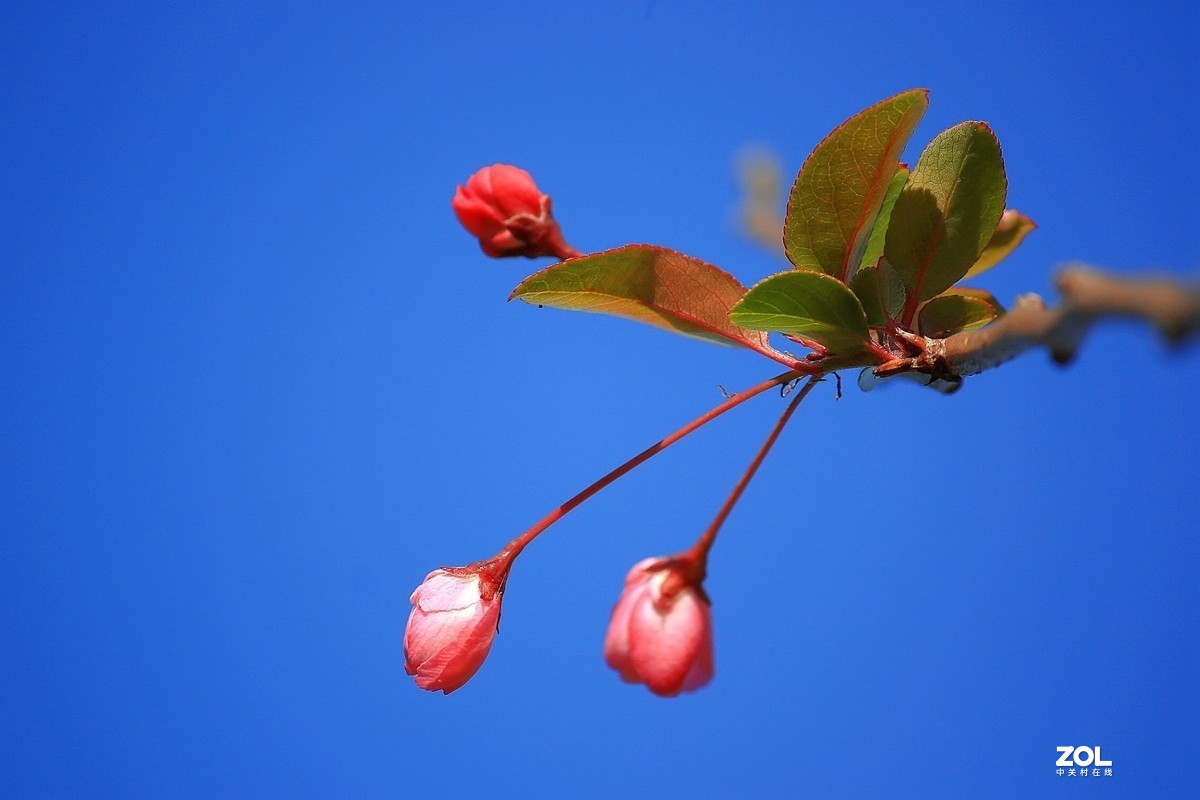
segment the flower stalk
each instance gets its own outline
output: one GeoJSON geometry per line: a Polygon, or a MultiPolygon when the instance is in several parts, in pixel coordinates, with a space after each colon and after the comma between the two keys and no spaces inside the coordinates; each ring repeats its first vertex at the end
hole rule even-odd
{"type": "MultiPolygon", "coordinates": [[[[512,562],[531,541],[571,511],[612,483],[652,457],[733,408],[771,388],[786,384],[805,373],[798,370],[789,370],[742,392],[732,395],[723,403],[642,451],[594,482],[545,516],[523,533],[507,544],[490,562],[495,564],[494,568],[507,572],[512,562]]],[[[800,394],[801,399],[811,386],[811,381],[800,394]]]]}
{"type": "Polygon", "coordinates": [[[712,522],[690,549],[672,557],[643,559],[627,575],[624,589],[612,613],[604,645],[605,661],[627,682],[644,684],[656,695],[667,697],[704,687],[714,676],[714,667],[711,601],[703,586],[709,552],[717,534],[802,400],[821,378],[813,375],[790,402],[712,522]]]}
{"type": "Polygon", "coordinates": [[[698,584],[706,575],[707,558],[718,533],[800,404],[822,378],[818,376],[811,376],[799,390],[778,420],[762,445],[708,527],[700,536],[691,548],[675,558],[690,565],[690,576],[698,584]]]}

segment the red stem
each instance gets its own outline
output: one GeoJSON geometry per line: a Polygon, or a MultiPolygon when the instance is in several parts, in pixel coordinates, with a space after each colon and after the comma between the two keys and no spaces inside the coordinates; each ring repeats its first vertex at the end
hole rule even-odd
{"type": "MultiPolygon", "coordinates": [[[[736,406],[769,389],[789,382],[803,374],[797,370],[789,370],[747,390],[729,397],[726,401],[641,452],[596,481],[554,510],[510,543],[488,563],[501,574],[506,573],[513,560],[537,536],[579,505],[645,461],[736,406]]],[[[803,397],[811,387],[815,377],[801,391],[797,400],[803,397]]],[[[796,405],[794,400],[789,409],[796,405]]]]}
{"type": "Polygon", "coordinates": [[[691,548],[682,555],[682,559],[692,561],[697,572],[695,579],[697,583],[704,577],[708,553],[720,529],[770,451],[799,404],[820,380],[819,376],[813,375],[799,391],[778,420],[747,469],[730,494],[712,522],[691,548]]]}
{"type": "Polygon", "coordinates": [[[872,353],[876,355],[883,362],[890,361],[896,356],[885,348],[884,348],[872,343],[869,347],[872,353]]]}
{"type": "Polygon", "coordinates": [[[543,244],[546,249],[550,251],[552,255],[561,260],[564,260],[584,255],[584,253],[570,245],[564,238],[556,222],[553,229],[547,236],[543,244]]]}

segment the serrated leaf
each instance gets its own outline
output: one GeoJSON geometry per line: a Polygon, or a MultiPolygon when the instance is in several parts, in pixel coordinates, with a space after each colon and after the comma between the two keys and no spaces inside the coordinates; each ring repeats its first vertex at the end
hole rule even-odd
{"type": "Polygon", "coordinates": [[[906,183],[910,173],[907,165],[899,164],[893,177],[874,224],[860,265],[860,269],[876,264],[883,253],[886,238],[886,234],[892,212],[899,195],[906,183]]]}
{"type": "Polygon", "coordinates": [[[644,245],[629,245],[619,248],[563,261],[526,278],[513,292],[510,298],[519,298],[528,303],[565,309],[617,315],[690,336],[722,344],[743,346],[769,354],[776,353],[769,347],[765,333],[744,329],[730,322],[729,312],[747,291],[737,279],[715,266],[666,248],[644,245]]]}
{"type": "Polygon", "coordinates": [[[926,148],[896,203],[886,236],[885,253],[909,290],[905,318],[910,322],[920,302],[940,294],[964,276],[979,257],[994,231],[1003,211],[1007,185],[999,143],[989,127],[981,122],[966,122],[952,127],[935,138],[926,148]]]}
{"type": "Polygon", "coordinates": [[[980,256],[964,277],[975,276],[991,268],[1012,253],[1028,234],[1037,227],[1032,220],[1014,209],[1007,209],[1003,213],[997,226],[980,256]]]}
{"type": "Polygon", "coordinates": [[[949,289],[938,297],[949,295],[961,295],[976,298],[988,303],[998,310],[999,315],[1004,313],[1004,308],[1000,302],[996,299],[992,293],[986,290],[963,286],[954,286],[949,289]]]}
{"type": "Polygon", "coordinates": [[[850,283],[851,288],[862,304],[869,325],[878,326],[886,325],[888,317],[897,318],[903,310],[906,297],[904,284],[886,259],[880,259],[876,264],[862,267],[850,283]]]}
{"type": "Polygon", "coordinates": [[[923,336],[935,338],[943,338],[962,331],[978,329],[994,321],[1001,313],[998,304],[994,304],[980,295],[991,296],[977,290],[968,290],[969,293],[952,290],[923,304],[918,315],[918,332],[923,336]]]}
{"type": "Polygon", "coordinates": [[[817,342],[833,354],[848,355],[863,351],[869,344],[867,321],[859,300],[847,286],[835,278],[821,273],[804,270],[793,270],[767,278],[752,287],[734,308],[730,316],[733,323],[750,329],[794,334],[817,342]]]}
{"type": "Polygon", "coordinates": [[[784,230],[785,253],[796,268],[819,271],[847,282],[860,265],[876,220],[892,182],[901,153],[928,105],[927,90],[919,89],[904,92],[870,107],[846,121],[821,142],[805,162],[791,190],[784,230]]]}

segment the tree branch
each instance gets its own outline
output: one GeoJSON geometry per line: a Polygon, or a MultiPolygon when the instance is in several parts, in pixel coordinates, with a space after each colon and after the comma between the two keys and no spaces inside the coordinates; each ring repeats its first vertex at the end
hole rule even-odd
{"type": "MultiPolygon", "coordinates": [[[[1152,323],[1170,344],[1176,344],[1200,331],[1200,284],[1182,285],[1166,277],[1125,278],[1080,264],[1064,267],[1055,283],[1064,300],[1059,308],[1048,308],[1040,297],[1032,293],[1018,298],[1014,308],[999,320],[979,330],[960,333],[944,339],[930,339],[901,332],[901,336],[911,348],[912,357],[898,358],[862,373],[859,386],[868,391],[882,380],[901,375],[949,394],[958,388],[963,378],[995,367],[1032,348],[1045,347],[1058,364],[1070,362],[1092,325],[1105,318],[1129,318],[1152,323]]],[[[778,157],[766,149],[744,153],[738,163],[742,202],[739,215],[743,235],[782,257],[782,181],[778,157]]]]}
{"type": "Polygon", "coordinates": [[[1081,264],[1065,267],[1055,281],[1064,301],[1059,308],[1050,308],[1035,294],[1020,296],[1014,308],[996,322],[980,330],[957,333],[945,339],[906,338],[917,352],[911,358],[897,359],[874,369],[876,376],[883,377],[914,371],[952,382],[991,369],[1032,348],[1045,347],[1060,365],[1071,360],[1093,323],[1108,318],[1129,318],[1152,323],[1169,343],[1176,344],[1200,331],[1200,285],[1185,286],[1166,278],[1124,278],[1081,264]]]}

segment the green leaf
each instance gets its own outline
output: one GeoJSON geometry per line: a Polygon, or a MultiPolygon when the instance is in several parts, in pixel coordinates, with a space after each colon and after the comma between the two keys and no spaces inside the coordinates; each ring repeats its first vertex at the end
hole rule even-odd
{"type": "Polygon", "coordinates": [[[928,104],[927,90],[918,89],[904,92],[868,108],[843,123],[819,144],[803,165],[791,190],[784,230],[785,253],[796,268],[819,271],[847,282],[861,263],[874,225],[898,167],[898,159],[928,104]]]}
{"type": "Polygon", "coordinates": [[[860,269],[876,264],[883,253],[888,225],[896,202],[909,177],[910,171],[906,165],[900,163],[892,180],[871,232],[866,249],[861,262],[860,269]]]}
{"type": "Polygon", "coordinates": [[[729,312],[747,290],[738,280],[715,266],[666,248],[643,245],[628,246],[563,261],[526,278],[513,292],[510,299],[517,298],[536,305],[617,315],[694,337],[723,344],[744,346],[767,354],[776,353],[768,346],[766,334],[741,328],[729,322],[729,312]]]}
{"type": "Polygon", "coordinates": [[[923,304],[918,315],[918,331],[921,335],[934,338],[943,338],[962,331],[978,329],[990,323],[1001,314],[1000,307],[989,294],[980,290],[954,289],[923,304]]]}
{"type": "Polygon", "coordinates": [[[965,277],[975,276],[991,268],[1012,253],[1028,234],[1037,227],[1032,220],[1014,209],[1007,209],[1003,213],[997,226],[979,258],[967,273],[965,277]]]}
{"type": "Polygon", "coordinates": [[[804,270],[794,270],[770,277],[753,286],[734,308],[730,316],[732,323],[755,330],[774,331],[797,335],[817,342],[833,354],[848,355],[863,351],[869,343],[867,321],[860,301],[847,286],[835,278],[821,273],[804,270]]]}
{"type": "Polygon", "coordinates": [[[875,265],[865,266],[858,271],[852,280],[850,286],[861,302],[869,324],[876,326],[886,325],[888,318],[898,318],[904,307],[906,297],[904,284],[886,259],[880,259],[875,265]]]}
{"type": "Polygon", "coordinates": [[[937,296],[963,277],[979,257],[995,229],[1003,211],[1007,185],[999,143],[989,127],[981,122],[965,122],[948,129],[933,140],[926,148],[896,203],[886,236],[885,253],[909,290],[905,319],[910,322],[919,302],[937,296]]]}
{"type": "Polygon", "coordinates": [[[1004,309],[1001,303],[987,290],[979,289],[963,286],[954,286],[938,297],[950,295],[961,295],[975,298],[986,302],[996,308],[999,314],[1003,313],[1004,309]]]}

